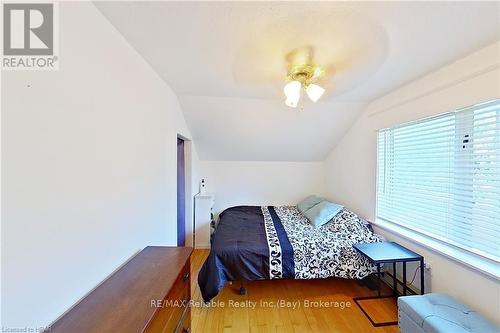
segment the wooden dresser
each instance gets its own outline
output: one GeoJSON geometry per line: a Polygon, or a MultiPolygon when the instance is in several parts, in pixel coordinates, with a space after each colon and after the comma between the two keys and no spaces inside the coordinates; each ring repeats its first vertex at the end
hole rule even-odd
{"type": "Polygon", "coordinates": [[[48,332],[94,333],[129,333],[149,332],[154,333],[190,333],[190,262],[191,248],[177,247],[146,247],[75,306],[51,326],[48,332]]]}

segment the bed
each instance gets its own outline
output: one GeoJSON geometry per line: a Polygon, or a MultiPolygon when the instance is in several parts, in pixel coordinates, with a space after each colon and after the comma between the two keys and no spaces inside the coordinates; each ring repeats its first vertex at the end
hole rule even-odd
{"type": "Polygon", "coordinates": [[[329,222],[317,228],[313,227],[302,213],[294,206],[238,206],[227,209],[220,214],[218,225],[213,237],[211,250],[198,275],[198,281],[203,299],[207,302],[214,298],[228,281],[275,279],[313,279],[335,277],[354,279],[361,279],[377,270],[369,261],[352,248],[353,243],[382,241],[382,237],[374,233],[369,224],[351,211],[344,208],[329,222]]]}

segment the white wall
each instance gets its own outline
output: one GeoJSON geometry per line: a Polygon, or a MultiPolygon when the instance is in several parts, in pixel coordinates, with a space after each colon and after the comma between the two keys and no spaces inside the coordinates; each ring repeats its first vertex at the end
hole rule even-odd
{"type": "Polygon", "coordinates": [[[305,197],[311,194],[324,195],[326,190],[325,181],[325,164],[321,162],[264,162],[242,161],[200,161],[200,177],[206,179],[208,192],[215,192],[216,203],[214,209],[217,214],[229,207],[237,205],[285,205],[290,204],[294,205],[305,197]]]}
{"type": "MultiPolygon", "coordinates": [[[[327,160],[327,173],[328,195],[331,199],[343,203],[366,218],[373,220],[375,215],[376,157],[376,130],[404,122],[444,112],[500,97],[500,44],[496,43],[453,63],[402,87],[371,103],[332,152],[327,160]]],[[[445,292],[477,309],[491,319],[500,322],[500,285],[498,281],[491,278],[445,257],[389,232],[377,230],[389,239],[397,241],[425,255],[425,259],[433,263],[429,278],[434,292],[445,292]]]]}
{"type": "MultiPolygon", "coordinates": [[[[148,245],[176,245],[176,134],[190,137],[176,96],[90,2],[61,2],[60,7],[60,69],[56,71],[3,72],[2,81],[2,274],[2,327],[36,327],[49,324],[137,251],[148,245]]],[[[196,156],[191,156],[192,162],[196,164],[196,156]]]]}

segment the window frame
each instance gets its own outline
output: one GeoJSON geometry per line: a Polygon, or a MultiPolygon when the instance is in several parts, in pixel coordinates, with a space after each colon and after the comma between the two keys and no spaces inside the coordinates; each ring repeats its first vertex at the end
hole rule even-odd
{"type": "Polygon", "coordinates": [[[471,268],[499,281],[500,281],[500,265],[494,261],[487,258],[483,257],[441,241],[429,236],[417,232],[411,229],[406,228],[400,224],[398,224],[379,218],[375,218],[375,220],[371,222],[375,227],[389,232],[393,234],[432,251],[466,266],[471,268]]]}

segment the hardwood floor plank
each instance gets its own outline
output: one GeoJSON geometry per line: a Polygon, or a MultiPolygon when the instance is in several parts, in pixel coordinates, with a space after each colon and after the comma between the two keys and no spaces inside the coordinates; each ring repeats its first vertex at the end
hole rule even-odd
{"type": "MultiPolygon", "coordinates": [[[[397,326],[382,327],[374,328],[351,298],[357,296],[368,296],[376,294],[352,280],[334,278],[319,280],[289,280],[255,281],[245,282],[246,295],[239,295],[239,282],[226,286],[214,300],[224,302],[225,307],[213,307],[202,305],[201,293],[198,286],[197,275],[210,250],[197,249],[192,253],[192,299],[196,302],[192,309],[192,333],[247,333],[262,332],[269,333],[281,332],[285,333],[328,332],[366,332],[395,333],[399,331],[397,326]],[[279,302],[289,302],[288,304],[299,304],[296,308],[284,306],[279,302]],[[255,308],[243,306],[237,307],[235,305],[249,305],[255,303],[255,308]],[[325,304],[331,305],[326,308],[325,304]]],[[[397,310],[394,304],[394,300],[365,302],[366,309],[378,320],[383,320],[397,318],[397,310]]]]}

